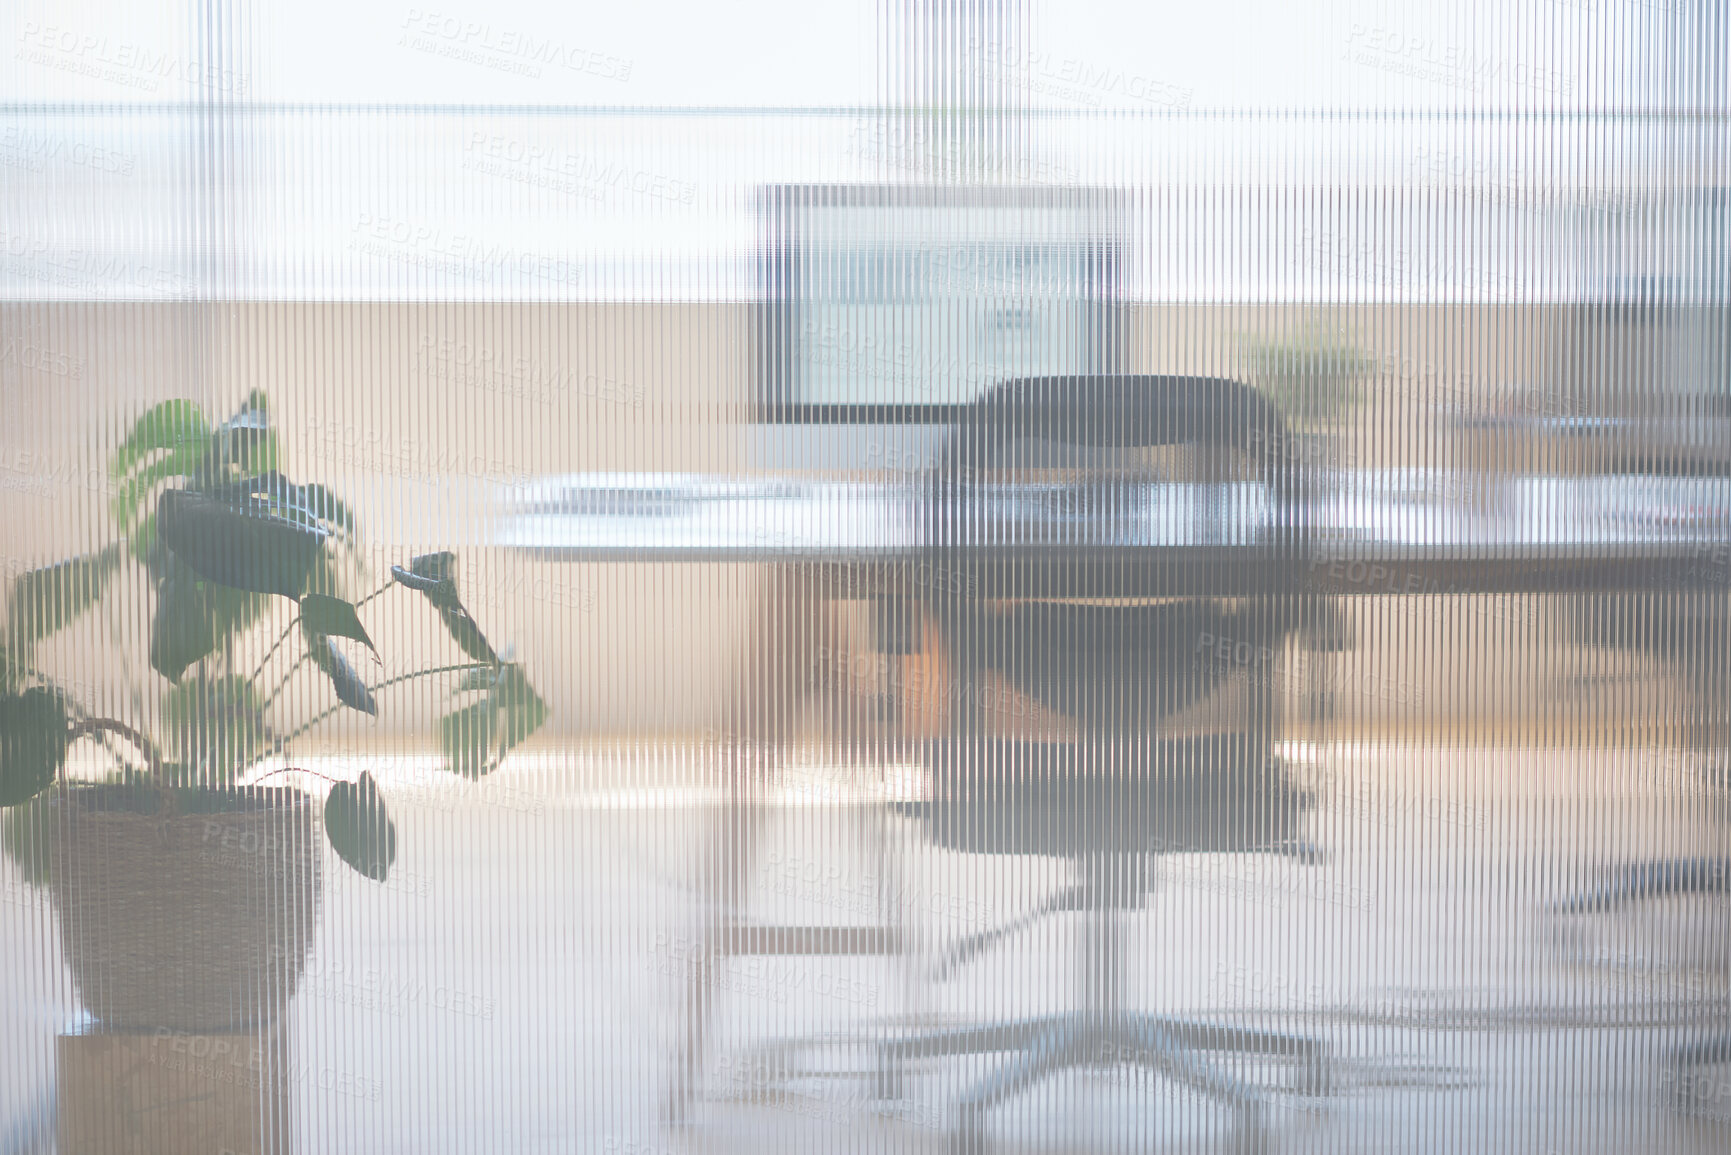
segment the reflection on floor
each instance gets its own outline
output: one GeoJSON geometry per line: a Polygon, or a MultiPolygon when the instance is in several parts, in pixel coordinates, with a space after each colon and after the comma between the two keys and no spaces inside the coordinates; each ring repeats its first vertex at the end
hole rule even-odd
{"type": "MultiPolygon", "coordinates": [[[[753,813],[744,910],[724,917],[758,925],[859,928],[840,944],[860,953],[714,954],[714,883],[727,873],[726,811],[699,755],[589,754],[526,754],[484,785],[452,784],[413,759],[382,759],[371,767],[392,802],[402,845],[397,869],[382,887],[328,861],[313,946],[283,1029],[292,1149],[303,1151],[717,1152],[779,1150],[950,1150],[955,1096],[992,1068],[989,1057],[912,1062],[889,1099],[874,1081],[873,1042],[894,1024],[949,1024],[1075,1008],[1078,912],[1038,921],[939,974],[946,950],[965,935],[1015,919],[1073,880],[1064,859],[968,855],[932,847],[891,804],[919,796],[915,767],[794,761],[753,813]],[[670,1106],[695,1012],[706,1022],[683,1117],[670,1106]]],[[[1304,821],[1317,859],[1200,853],[1163,856],[1145,902],[1120,914],[1123,1004],[1139,1010],[1319,1038],[1327,1044],[1327,1084],[1316,1094],[1284,1058],[1232,1060],[1235,1076],[1268,1091],[1264,1149],[1281,1151],[1710,1152],[1731,1144],[1731,1064],[1670,1065],[1675,1049],[1731,1027],[1731,925],[1723,889],[1592,912],[1561,911],[1558,901],[1597,886],[1614,863],[1726,853],[1725,795],[1693,755],[1663,751],[1454,750],[1422,746],[1287,743],[1283,754],[1316,802],[1304,821]]],[[[983,1134],[1001,1151],[1236,1150],[1246,1136],[1230,1111],[1129,1064],[1108,1063],[1051,1078],[990,1113],[983,1134]]],[[[61,1104],[77,1090],[57,1037],[76,1037],[79,997],[59,960],[50,901],[6,865],[0,932],[9,983],[0,1024],[0,1151],[52,1150],[57,1069],[61,1104]]]]}

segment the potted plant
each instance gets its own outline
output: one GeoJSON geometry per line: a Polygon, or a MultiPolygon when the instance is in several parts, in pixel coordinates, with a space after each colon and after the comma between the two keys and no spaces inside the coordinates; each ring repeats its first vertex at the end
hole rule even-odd
{"type": "Polygon", "coordinates": [[[1340,332],[1312,323],[1291,334],[1278,336],[1258,335],[1242,338],[1242,349],[1248,372],[1255,387],[1271,398],[1294,424],[1307,427],[1326,427],[1342,419],[1363,400],[1362,380],[1376,367],[1373,357],[1347,341],[1340,332]]]}
{"type": "Polygon", "coordinates": [[[263,783],[289,766],[259,775],[261,764],[342,709],[375,714],[380,692],[427,676],[450,675],[465,702],[438,722],[448,769],[475,779],[543,724],[547,710],[519,665],[500,657],[460,601],[452,553],[431,553],[392,567],[390,580],[358,601],[338,596],[360,569],[355,522],[347,507],[320,484],[295,485],[277,471],[278,446],[263,393],[255,392],[232,418],[213,426],[190,400],[165,401],[140,416],[108,462],[118,540],[96,552],[23,574],[13,583],[0,655],[0,791],[6,850],[27,878],[48,887],[58,914],[64,948],[88,1011],[106,1029],[245,1030],[269,1021],[296,988],[322,883],[317,826],[342,862],[372,880],[385,881],[395,858],[396,833],[371,774],[332,783],[321,810],[298,788],[263,783]],[[36,645],[101,602],[123,567],[141,572],[153,593],[147,660],[163,690],[153,718],[127,720],[94,714],[36,665],[36,645]],[[426,599],[465,659],[367,683],[350,659],[377,652],[358,611],[398,586],[426,599]],[[284,688],[307,666],[317,671],[327,694],[309,717],[285,718],[284,688]],[[113,770],[101,781],[68,781],[68,750],[87,740],[106,749],[113,770]]]}

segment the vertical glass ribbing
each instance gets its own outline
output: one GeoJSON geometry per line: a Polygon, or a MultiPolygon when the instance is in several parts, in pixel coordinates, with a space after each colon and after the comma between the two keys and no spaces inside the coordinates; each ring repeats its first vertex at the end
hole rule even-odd
{"type": "Polygon", "coordinates": [[[0,13],[12,51],[0,78],[0,527],[0,1151],[37,1152],[1330,1151],[1717,1151],[1731,1122],[1731,360],[1728,15],[1714,0],[1226,0],[1210,8],[1094,0],[855,0],[849,4],[419,6],[95,1],[0,13]]]}

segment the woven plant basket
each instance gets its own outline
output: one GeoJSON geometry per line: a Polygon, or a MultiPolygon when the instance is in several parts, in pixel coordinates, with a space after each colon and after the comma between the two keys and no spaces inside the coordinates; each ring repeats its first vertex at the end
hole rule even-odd
{"type": "Polygon", "coordinates": [[[181,792],[175,817],[158,818],[158,793],[119,785],[67,789],[57,798],[58,826],[51,889],[65,951],[85,1007],[105,1030],[167,1029],[202,1033],[247,1031],[273,1021],[296,991],[310,947],[321,891],[322,852],[312,799],[298,790],[279,788],[181,792]]]}

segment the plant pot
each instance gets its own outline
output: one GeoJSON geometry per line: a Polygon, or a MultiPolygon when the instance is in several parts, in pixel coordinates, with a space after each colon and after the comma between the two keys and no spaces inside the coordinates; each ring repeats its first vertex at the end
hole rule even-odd
{"type": "Polygon", "coordinates": [[[322,854],[312,798],[291,788],[177,791],[177,815],[159,818],[160,794],[132,786],[80,786],[61,791],[54,799],[56,835],[50,893],[59,918],[63,948],[86,1008],[103,1030],[167,1030],[201,1033],[250,1031],[273,1022],[298,987],[311,942],[322,885],[322,854]]]}
{"type": "Polygon", "coordinates": [[[1302,424],[1332,424],[1346,416],[1362,397],[1362,386],[1356,376],[1334,372],[1274,372],[1264,374],[1262,379],[1266,392],[1293,421],[1302,424]]]}

